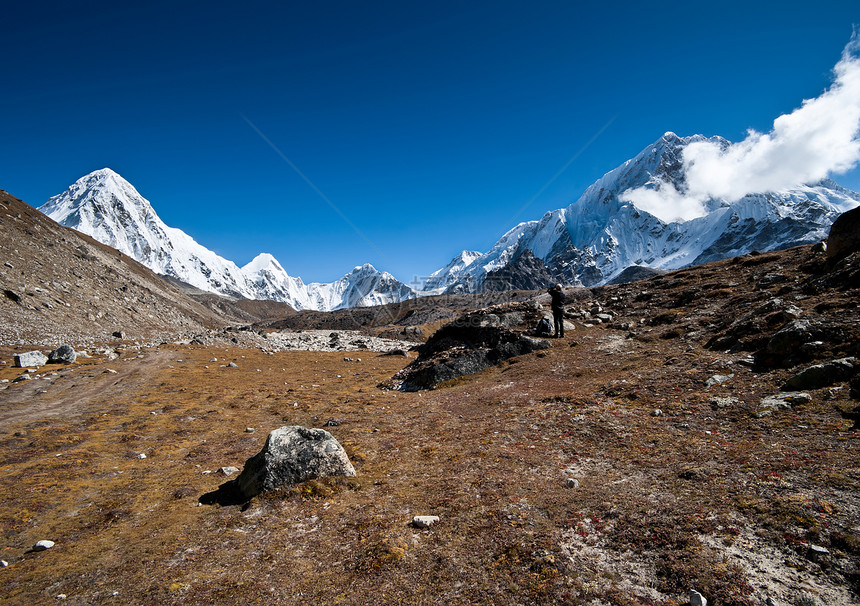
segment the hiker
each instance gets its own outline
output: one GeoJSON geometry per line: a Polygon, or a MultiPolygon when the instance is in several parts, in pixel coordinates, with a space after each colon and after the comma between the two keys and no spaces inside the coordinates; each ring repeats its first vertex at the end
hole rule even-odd
{"type": "Polygon", "coordinates": [[[551,308],[554,320],[555,338],[564,338],[564,308],[565,296],[563,292],[561,284],[557,284],[547,291],[551,297],[551,308]]]}

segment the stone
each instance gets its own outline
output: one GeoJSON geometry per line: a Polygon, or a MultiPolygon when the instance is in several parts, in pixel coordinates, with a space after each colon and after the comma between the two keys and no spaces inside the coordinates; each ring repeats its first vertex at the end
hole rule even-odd
{"type": "Polygon", "coordinates": [[[440,521],[439,516],[425,515],[419,515],[413,517],[412,522],[413,527],[420,529],[428,529],[435,524],[440,521]]]}
{"type": "Polygon", "coordinates": [[[58,363],[71,364],[76,361],[77,355],[74,349],[70,345],[64,344],[52,351],[48,356],[48,363],[58,363]]]}
{"type": "Polygon", "coordinates": [[[654,409],[653,411],[652,409],[651,416],[654,417],[658,417],[663,415],[663,413],[661,409],[654,409]]]}
{"type": "Polygon", "coordinates": [[[5,568],[9,566],[9,564],[8,562],[4,560],[0,560],[0,567],[5,568]]]}
{"type": "Polygon", "coordinates": [[[142,460],[147,458],[147,455],[144,453],[139,453],[136,458],[142,460]]]}
{"type": "Polygon", "coordinates": [[[233,466],[224,466],[219,468],[216,473],[225,476],[229,476],[239,472],[240,470],[233,466]]]}
{"type": "Polygon", "coordinates": [[[707,599],[703,597],[701,593],[693,589],[689,589],[689,600],[690,606],[707,606],[707,599]]]}
{"type": "Polygon", "coordinates": [[[356,472],[344,449],[332,435],[323,429],[311,429],[299,426],[285,426],[270,432],[262,450],[247,461],[242,472],[235,481],[238,489],[244,497],[249,499],[263,492],[271,491],[284,485],[295,484],[314,479],[332,476],[355,476],[356,472]]]}
{"type": "Polygon", "coordinates": [[[123,331],[113,331],[112,336],[118,339],[122,340],[126,337],[123,331]]]}
{"type": "Polygon", "coordinates": [[[579,487],[579,482],[577,479],[571,478],[567,478],[566,483],[567,488],[575,489],[579,487]]]}
{"type": "Polygon", "coordinates": [[[28,374],[22,374],[15,378],[15,379],[11,382],[16,383],[24,381],[32,380],[32,377],[28,374]]]}
{"type": "Polygon", "coordinates": [[[728,408],[738,403],[740,401],[736,398],[730,397],[717,397],[710,399],[710,404],[719,408],[728,408]]]}
{"type": "Polygon", "coordinates": [[[30,367],[37,367],[45,365],[49,359],[44,354],[39,351],[36,350],[24,353],[14,355],[14,366],[19,368],[30,367]]]}
{"type": "Polygon", "coordinates": [[[32,547],[32,551],[43,551],[54,547],[55,543],[49,540],[40,540],[32,547]]]}
{"type": "Polygon", "coordinates": [[[830,261],[837,261],[849,255],[854,252],[860,251],[860,207],[842,213],[832,224],[829,235],[826,241],[827,248],[826,251],[827,256],[830,261]]]}
{"type": "Polygon", "coordinates": [[[793,408],[793,406],[804,404],[810,402],[811,398],[808,393],[798,392],[783,392],[776,395],[766,397],[761,399],[758,410],[753,414],[757,418],[762,418],[773,413],[774,410],[787,410],[793,408]]]}
{"type": "Polygon", "coordinates": [[[835,360],[822,364],[815,365],[805,369],[785,382],[783,389],[796,391],[808,389],[818,389],[831,386],[836,383],[849,380],[857,373],[858,368],[854,357],[835,360]]]}
{"type": "Polygon", "coordinates": [[[235,363],[231,361],[231,362],[227,364],[227,367],[234,368],[238,368],[238,365],[235,363]]]}
{"type": "Polygon", "coordinates": [[[706,389],[716,385],[721,384],[728,381],[734,377],[734,374],[730,374],[728,375],[715,375],[709,378],[706,382],[706,389]]]}
{"type": "Polygon", "coordinates": [[[811,323],[807,320],[793,320],[782,327],[774,334],[765,346],[764,353],[784,358],[799,351],[800,347],[805,344],[814,340],[812,335],[813,329],[811,323]]]}

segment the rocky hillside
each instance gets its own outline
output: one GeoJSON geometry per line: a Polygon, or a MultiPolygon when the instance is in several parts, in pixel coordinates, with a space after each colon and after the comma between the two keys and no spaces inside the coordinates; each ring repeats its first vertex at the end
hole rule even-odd
{"type": "MultiPolygon", "coordinates": [[[[217,311],[202,305],[131,258],[80,233],[59,225],[27,204],[0,190],[0,279],[3,295],[0,299],[0,342],[9,344],[21,340],[30,343],[52,344],[63,341],[79,344],[112,339],[113,332],[121,332],[127,339],[155,339],[165,335],[189,334],[243,320],[235,311],[226,307],[217,311]]],[[[247,320],[252,321],[260,317],[248,313],[247,320]]]]}

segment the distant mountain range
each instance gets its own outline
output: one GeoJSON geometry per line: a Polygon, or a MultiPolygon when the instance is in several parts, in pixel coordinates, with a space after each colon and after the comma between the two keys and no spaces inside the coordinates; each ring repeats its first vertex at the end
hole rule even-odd
{"type": "Polygon", "coordinates": [[[537,288],[551,282],[590,287],[638,273],[624,270],[638,267],[664,271],[748,253],[780,249],[823,240],[838,214],[860,205],[860,195],[827,180],[782,191],[749,194],[734,202],[711,198],[696,218],[666,222],[629,201],[625,192],[666,183],[684,192],[683,150],[691,143],[707,141],[725,147],[730,143],[718,137],[707,139],[699,135],[682,138],[667,132],[662,138],[590,186],[577,201],[566,208],[548,212],[539,220],[521,223],[506,233],[488,252],[463,251],[445,267],[433,273],[419,292],[366,263],[332,283],[304,283],[300,278],[290,276],[273,256],[263,252],[243,268],[202,246],[181,230],[164,225],[148,201],[129,183],[110,169],[100,169],[80,179],[38,209],[59,223],[82,232],[130,256],[155,272],[175,278],[200,289],[232,297],[281,301],[298,310],[309,309],[323,311],[391,303],[426,294],[473,292],[503,288],[537,288]]]}
{"type": "Polygon", "coordinates": [[[682,138],[667,132],[662,138],[590,186],[577,201],[566,208],[548,212],[539,220],[521,223],[508,232],[487,252],[481,255],[466,251],[457,256],[447,267],[433,275],[436,280],[427,285],[450,292],[472,292],[484,290],[484,280],[515,263],[527,250],[540,260],[553,281],[569,285],[599,285],[610,281],[630,267],[670,270],[752,252],[775,250],[823,240],[837,215],[860,205],[860,195],[828,180],[783,191],[750,194],[733,203],[717,199],[706,201],[703,216],[684,221],[666,222],[620,197],[635,188],[652,187],[657,183],[669,183],[678,191],[684,191],[683,149],[693,142],[709,141],[725,148],[730,143],[719,137],[708,139],[699,135],[682,138]]]}
{"type": "Polygon", "coordinates": [[[226,296],[253,299],[268,299],[284,302],[298,310],[308,309],[327,311],[343,308],[393,303],[416,296],[413,290],[387,273],[378,271],[369,263],[356,268],[335,282],[305,284],[300,278],[290,276],[271,254],[262,253],[242,268],[201,245],[181,230],[167,226],[158,216],[150,203],[127,181],[111,169],[105,168],[82,177],[61,194],[51,198],[39,210],[62,225],[73,228],[128,255],[159,274],[170,276],[197,288],[226,296]]]}

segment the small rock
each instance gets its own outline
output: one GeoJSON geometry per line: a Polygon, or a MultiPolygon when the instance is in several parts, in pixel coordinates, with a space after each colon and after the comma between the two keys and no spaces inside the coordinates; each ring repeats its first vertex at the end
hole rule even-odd
{"type": "Polygon", "coordinates": [[[660,409],[655,409],[651,412],[651,416],[656,417],[662,416],[663,415],[663,411],[660,409]]]}
{"type": "Polygon", "coordinates": [[[423,515],[425,516],[418,515],[420,516],[414,516],[412,520],[412,526],[419,529],[427,529],[435,524],[440,521],[439,516],[431,516],[423,515]]]}
{"type": "Polygon", "coordinates": [[[136,458],[139,459],[146,459],[147,457],[148,456],[144,453],[139,453],[136,458]]]}
{"type": "Polygon", "coordinates": [[[238,365],[235,363],[231,361],[231,362],[227,364],[227,367],[234,368],[238,368],[238,365]]]}
{"type": "Polygon", "coordinates": [[[121,340],[125,338],[125,335],[123,331],[113,331],[112,336],[116,338],[121,340]]]}
{"type": "Polygon", "coordinates": [[[112,374],[117,374],[117,371],[113,369],[105,369],[105,371],[104,372],[112,374]]]}
{"type": "Polygon", "coordinates": [[[574,489],[579,488],[579,482],[577,479],[571,478],[567,478],[566,483],[567,488],[571,488],[574,489]]]}
{"type": "Polygon", "coordinates": [[[251,427],[247,427],[245,430],[245,433],[253,433],[255,432],[255,428],[251,427]]]}
{"type": "Polygon", "coordinates": [[[21,382],[23,381],[32,380],[32,377],[28,374],[22,374],[15,378],[12,382],[15,383],[21,382]]]}
{"type": "Polygon", "coordinates": [[[707,599],[703,597],[701,593],[693,589],[690,589],[689,594],[689,598],[690,606],[707,606],[707,599]]]}
{"type": "Polygon", "coordinates": [[[239,472],[240,471],[237,467],[231,466],[223,466],[217,470],[217,473],[224,476],[229,476],[239,472]]]}
{"type": "Polygon", "coordinates": [[[213,363],[218,361],[219,360],[215,357],[214,357],[208,361],[211,363],[213,363]]]}
{"type": "Polygon", "coordinates": [[[4,568],[9,566],[9,564],[8,562],[4,560],[0,560],[0,567],[4,568]]]}
{"type": "Polygon", "coordinates": [[[706,388],[709,388],[715,385],[721,384],[728,381],[734,377],[733,373],[729,375],[715,375],[710,378],[706,382],[706,388]]]}
{"type": "Polygon", "coordinates": [[[32,547],[32,551],[43,551],[54,547],[55,543],[49,540],[40,540],[32,547]]]}
{"type": "Polygon", "coordinates": [[[738,399],[731,397],[715,397],[710,400],[710,404],[719,408],[728,408],[738,403],[738,399]]]}
{"type": "Polygon", "coordinates": [[[823,556],[829,555],[830,551],[825,547],[812,544],[810,544],[808,550],[808,555],[810,559],[815,560],[823,556]]]}

